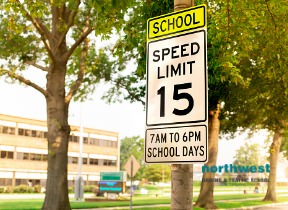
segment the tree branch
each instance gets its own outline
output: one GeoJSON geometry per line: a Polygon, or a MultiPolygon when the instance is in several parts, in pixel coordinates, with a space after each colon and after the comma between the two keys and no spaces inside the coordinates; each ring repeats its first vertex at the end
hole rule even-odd
{"type": "Polygon", "coordinates": [[[33,18],[30,14],[24,7],[21,3],[20,0],[17,0],[18,5],[19,5],[24,13],[28,20],[30,20],[40,35],[41,39],[45,46],[46,50],[47,50],[49,55],[52,60],[54,60],[54,57],[52,52],[48,41],[46,40],[49,40],[51,35],[49,30],[47,28],[42,22],[39,18],[33,18]]]}
{"type": "Polygon", "coordinates": [[[65,102],[68,103],[70,102],[72,98],[76,93],[82,83],[85,73],[86,67],[86,63],[85,59],[87,55],[89,46],[89,41],[86,37],[85,41],[84,39],[83,48],[81,52],[80,63],[80,69],[78,73],[77,80],[72,84],[69,92],[65,98],[65,102]]]}
{"type": "MultiPolygon", "coordinates": [[[[77,0],[76,3],[76,8],[78,9],[73,10],[69,10],[68,8],[67,14],[68,18],[66,19],[67,23],[67,27],[65,31],[66,32],[63,32],[58,42],[57,47],[59,47],[65,38],[67,33],[72,25],[74,24],[74,20],[78,10],[80,3],[81,3],[80,0],[77,0]]],[[[66,10],[63,10],[64,13],[66,13],[66,10]]],[[[65,16],[66,16],[66,14],[62,14],[65,16]]]]}
{"type": "Polygon", "coordinates": [[[83,32],[79,38],[71,47],[67,52],[64,57],[66,61],[67,60],[69,59],[69,58],[77,47],[81,44],[94,29],[95,28],[89,27],[87,26],[83,31],[83,32]]]}
{"type": "Polygon", "coordinates": [[[272,11],[271,11],[267,0],[265,0],[265,3],[269,14],[271,18],[274,25],[275,31],[276,33],[277,31],[277,25],[273,14],[272,11]]]}
{"type": "Polygon", "coordinates": [[[230,22],[231,18],[230,13],[229,0],[227,0],[227,17],[228,21],[227,19],[228,24],[227,22],[228,34],[228,39],[230,37],[230,33],[231,23],[230,22]]]}
{"type": "MultiPolygon", "coordinates": [[[[126,90],[130,97],[130,101],[131,100],[134,101],[132,100],[140,102],[144,107],[145,105],[145,101],[141,99],[142,98],[136,96],[134,92],[132,91],[130,87],[131,87],[131,84],[126,84],[119,82],[115,82],[114,80],[114,83],[117,88],[118,85],[119,89],[122,88],[125,90],[126,90]]],[[[128,96],[126,97],[124,95],[124,98],[129,98],[128,96]]]]}
{"type": "Polygon", "coordinates": [[[47,94],[46,90],[42,88],[36,84],[27,79],[22,76],[17,74],[14,72],[7,70],[2,69],[0,70],[1,74],[5,74],[12,78],[17,80],[21,83],[23,83],[35,89],[41,93],[42,93],[46,98],[47,94]]]}
{"type": "Polygon", "coordinates": [[[27,64],[35,67],[43,71],[48,72],[49,69],[40,65],[39,65],[32,61],[25,61],[25,64],[27,64]]]}

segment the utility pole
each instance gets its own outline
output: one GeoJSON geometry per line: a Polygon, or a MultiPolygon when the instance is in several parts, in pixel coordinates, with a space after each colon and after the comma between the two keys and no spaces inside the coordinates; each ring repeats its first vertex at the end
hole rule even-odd
{"type": "MultiPolygon", "coordinates": [[[[189,210],[193,209],[193,165],[191,164],[172,164],[171,169],[171,180],[172,184],[171,189],[171,210],[189,210]]],[[[174,11],[176,11],[180,10],[194,6],[194,0],[174,0],[174,11]]]]}

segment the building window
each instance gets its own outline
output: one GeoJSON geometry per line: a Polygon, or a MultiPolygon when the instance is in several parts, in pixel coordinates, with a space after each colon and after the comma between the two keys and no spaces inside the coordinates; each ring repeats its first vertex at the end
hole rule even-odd
{"type": "Polygon", "coordinates": [[[99,139],[91,138],[90,139],[90,144],[95,145],[99,145],[99,139]]]}
{"type": "Polygon", "coordinates": [[[42,160],[45,161],[49,160],[48,159],[48,155],[44,154],[42,156],[42,160]]]}
{"type": "Polygon", "coordinates": [[[42,157],[41,159],[41,154],[35,154],[31,153],[30,156],[30,160],[41,161],[42,157]]]}
{"type": "Polygon", "coordinates": [[[117,142],[113,141],[107,141],[108,147],[117,148],[117,142]]]}
{"type": "Polygon", "coordinates": [[[25,160],[40,161],[47,161],[47,157],[49,157],[45,154],[29,153],[27,153],[17,152],[17,159],[20,160],[25,160]]]}
{"type": "Polygon", "coordinates": [[[78,162],[78,158],[76,157],[72,157],[72,164],[77,164],[78,162]]]}
{"type": "Polygon", "coordinates": [[[18,135],[24,135],[24,129],[20,128],[18,130],[18,135]]]}
{"type": "Polygon", "coordinates": [[[109,140],[99,139],[94,138],[90,138],[90,144],[99,146],[104,147],[110,147],[117,148],[118,145],[117,142],[109,140]]]}
{"type": "Polygon", "coordinates": [[[88,144],[88,137],[83,137],[83,142],[84,144],[88,144]]]}
{"type": "Polygon", "coordinates": [[[43,132],[42,131],[32,130],[32,137],[42,138],[41,137],[43,136],[43,132]]]}
{"type": "Polygon", "coordinates": [[[78,143],[79,141],[79,136],[70,135],[69,137],[69,141],[72,142],[78,143]]]}
{"type": "Polygon", "coordinates": [[[13,127],[4,126],[0,126],[0,133],[6,134],[15,135],[15,128],[13,127]]]}
{"type": "Polygon", "coordinates": [[[14,153],[10,151],[1,151],[1,159],[13,159],[14,155],[14,153]]]}
{"type": "Polygon", "coordinates": [[[98,159],[96,159],[90,158],[89,160],[89,164],[92,165],[98,165],[98,159]]]}
{"type": "Polygon", "coordinates": [[[116,160],[104,160],[104,166],[116,166],[116,160]]]}
{"type": "Polygon", "coordinates": [[[18,131],[18,135],[32,137],[41,137],[41,134],[39,135],[40,132],[39,131],[26,129],[19,128],[18,131]]]}
{"type": "Polygon", "coordinates": [[[118,144],[117,142],[113,142],[113,147],[116,148],[117,148],[118,144]]]}
{"type": "Polygon", "coordinates": [[[0,178],[0,186],[11,186],[12,184],[12,179],[6,178],[0,178]]]}
{"type": "Polygon", "coordinates": [[[30,159],[29,154],[30,153],[23,153],[23,160],[29,160],[30,159]]]}
{"type": "Polygon", "coordinates": [[[106,140],[101,139],[100,142],[100,146],[107,147],[108,147],[108,141],[106,140]]]}

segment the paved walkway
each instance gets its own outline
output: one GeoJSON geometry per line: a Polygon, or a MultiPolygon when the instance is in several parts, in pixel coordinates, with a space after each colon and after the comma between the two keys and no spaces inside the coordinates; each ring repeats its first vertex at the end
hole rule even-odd
{"type": "Polygon", "coordinates": [[[288,210],[288,202],[284,202],[280,203],[266,204],[263,205],[253,206],[248,207],[236,208],[228,209],[231,210],[288,210]]]}

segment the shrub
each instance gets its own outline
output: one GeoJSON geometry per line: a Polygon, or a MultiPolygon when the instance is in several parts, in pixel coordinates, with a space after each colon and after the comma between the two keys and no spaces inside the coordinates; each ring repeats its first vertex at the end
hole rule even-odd
{"type": "Polygon", "coordinates": [[[4,193],[5,192],[5,188],[4,187],[0,187],[0,193],[4,193]]]}
{"type": "Polygon", "coordinates": [[[13,193],[13,189],[15,189],[11,186],[6,186],[5,191],[5,193],[13,193]]]}
{"type": "Polygon", "coordinates": [[[69,187],[68,190],[69,193],[74,193],[74,187],[69,187]]]}
{"type": "Polygon", "coordinates": [[[20,186],[16,186],[13,191],[15,193],[32,193],[34,192],[34,188],[32,187],[30,187],[26,185],[18,185],[20,186]]]}
{"type": "Polygon", "coordinates": [[[34,192],[37,193],[41,193],[42,187],[41,185],[35,185],[34,188],[34,192]]]}
{"type": "Polygon", "coordinates": [[[84,188],[84,192],[86,193],[90,192],[88,193],[93,193],[93,191],[95,187],[94,185],[85,185],[84,188]]]}

